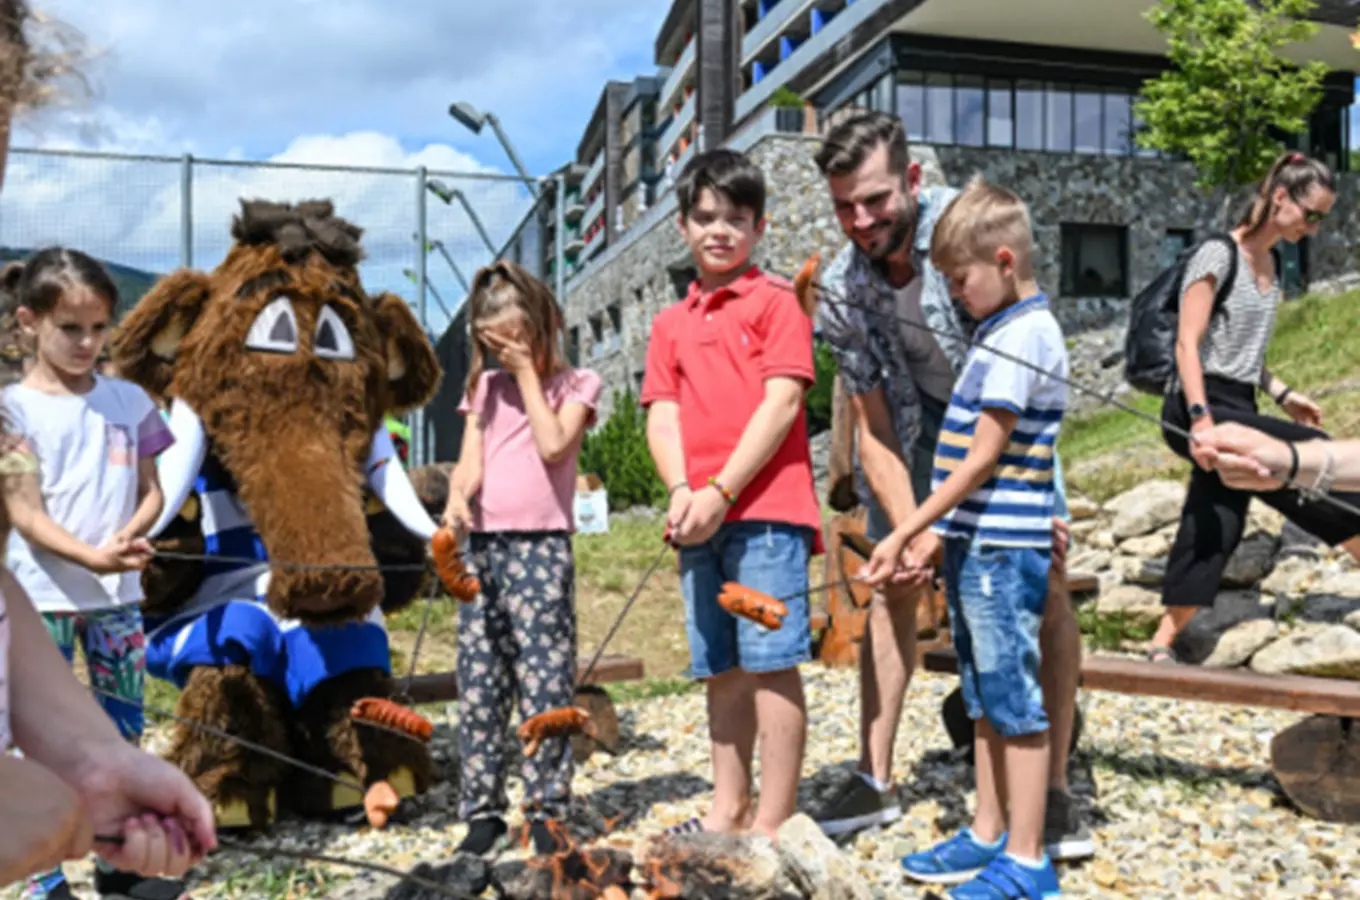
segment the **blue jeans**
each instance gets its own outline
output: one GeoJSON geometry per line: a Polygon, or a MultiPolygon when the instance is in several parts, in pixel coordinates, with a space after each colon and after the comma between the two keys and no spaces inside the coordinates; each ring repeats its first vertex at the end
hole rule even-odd
{"type": "Polygon", "coordinates": [[[813,537],[809,529],[780,523],[742,521],[725,523],[706,544],[680,548],[679,554],[688,641],[691,655],[690,676],[697,679],[712,678],[736,667],[756,674],[790,669],[811,659],[808,587],[808,563],[813,537]],[[735,582],[781,600],[789,609],[780,629],[770,630],[752,621],[727,613],[716,600],[725,582],[735,582]]]}
{"type": "Polygon", "coordinates": [[[947,538],[944,543],[944,573],[952,639],[956,650],[963,699],[970,719],[985,717],[1002,737],[1043,733],[1049,727],[1038,676],[1040,663],[1039,634],[1046,604],[1051,553],[1049,549],[982,546],[964,538],[947,538]]]}

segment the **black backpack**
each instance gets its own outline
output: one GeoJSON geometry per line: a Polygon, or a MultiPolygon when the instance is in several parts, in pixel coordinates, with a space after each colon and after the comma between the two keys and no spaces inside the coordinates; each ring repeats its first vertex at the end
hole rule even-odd
{"type": "Polygon", "coordinates": [[[1175,347],[1184,274],[1189,260],[1202,246],[1211,241],[1227,242],[1231,252],[1228,272],[1216,291],[1213,314],[1220,312],[1236,278],[1238,263],[1237,246],[1229,234],[1214,234],[1183,252],[1174,263],[1162,272],[1133,298],[1124,349],[1125,379],[1135,389],[1161,397],[1176,375],[1175,347]]]}

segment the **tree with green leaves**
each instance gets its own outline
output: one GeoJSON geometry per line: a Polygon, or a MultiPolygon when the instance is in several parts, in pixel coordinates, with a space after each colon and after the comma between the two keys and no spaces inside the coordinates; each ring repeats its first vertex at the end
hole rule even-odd
{"type": "Polygon", "coordinates": [[[1161,0],[1145,15],[1167,38],[1171,69],[1145,83],[1134,111],[1144,124],[1134,137],[1141,147],[1187,156],[1198,171],[1197,184],[1206,191],[1221,191],[1224,220],[1233,191],[1259,180],[1284,148],[1279,135],[1306,133],[1309,116],[1320,98],[1322,82],[1330,68],[1323,62],[1310,62],[1300,67],[1280,54],[1281,49],[1314,36],[1318,26],[1306,18],[1315,0],[1161,0]]]}

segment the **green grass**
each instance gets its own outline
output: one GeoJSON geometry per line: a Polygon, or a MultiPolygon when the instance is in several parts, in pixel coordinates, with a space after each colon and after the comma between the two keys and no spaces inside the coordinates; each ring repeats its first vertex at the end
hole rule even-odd
{"type": "MultiPolygon", "coordinates": [[[[1287,303],[1281,308],[1266,363],[1285,382],[1316,400],[1324,409],[1324,427],[1335,435],[1360,434],[1360,356],[1344,349],[1360,345],[1360,291],[1332,297],[1305,297],[1287,303]]],[[[1066,478],[1074,490],[1101,502],[1153,478],[1183,479],[1189,465],[1167,450],[1158,426],[1122,410],[1107,406],[1066,420],[1059,446],[1066,478]]],[[[1129,394],[1123,401],[1141,411],[1159,417],[1162,400],[1143,394],[1129,394]]],[[[1279,412],[1264,397],[1263,412],[1279,412]]]]}

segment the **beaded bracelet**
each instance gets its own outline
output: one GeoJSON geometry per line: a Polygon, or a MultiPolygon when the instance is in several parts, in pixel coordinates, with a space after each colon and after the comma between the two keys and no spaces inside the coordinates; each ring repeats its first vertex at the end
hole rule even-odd
{"type": "Polygon", "coordinates": [[[708,479],[708,484],[717,489],[729,505],[734,505],[736,502],[736,497],[731,491],[718,481],[717,477],[711,476],[708,479]]]}

